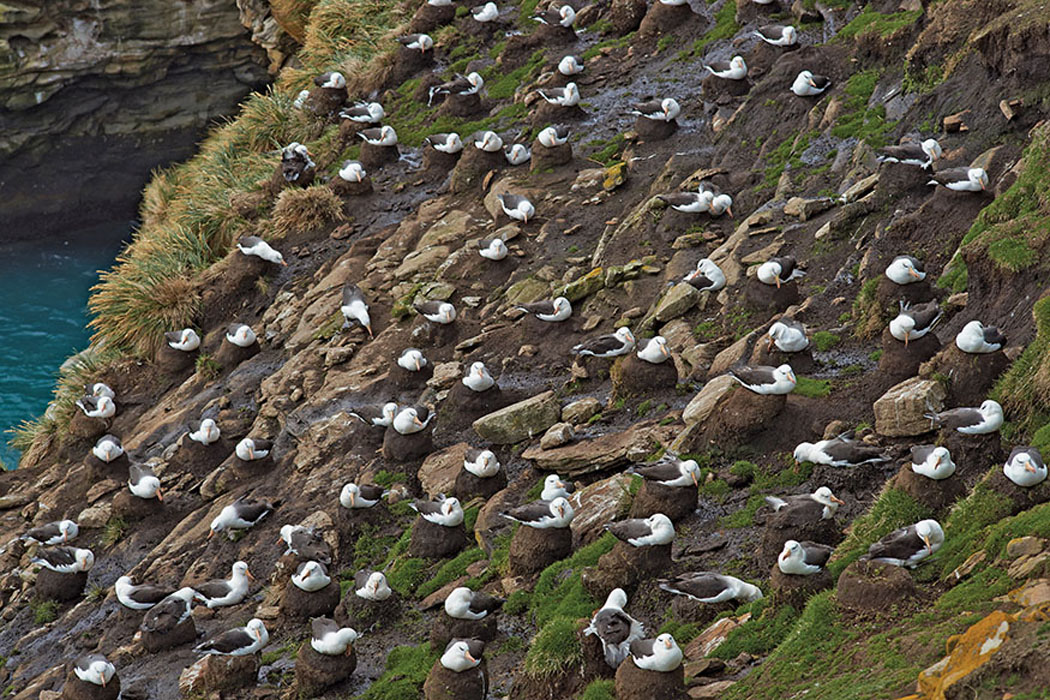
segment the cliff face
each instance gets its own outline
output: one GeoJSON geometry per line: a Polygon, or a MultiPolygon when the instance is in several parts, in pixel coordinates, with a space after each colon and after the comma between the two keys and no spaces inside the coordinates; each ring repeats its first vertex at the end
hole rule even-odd
{"type": "Polygon", "coordinates": [[[139,193],[151,169],[188,156],[208,123],[234,111],[241,98],[267,82],[267,51],[252,42],[253,33],[266,38],[259,43],[276,45],[275,31],[266,32],[258,11],[241,11],[233,0],[192,0],[172,3],[155,0],[27,0],[0,6],[0,195],[4,204],[4,238],[30,237],[70,226],[133,216],[139,193]]]}

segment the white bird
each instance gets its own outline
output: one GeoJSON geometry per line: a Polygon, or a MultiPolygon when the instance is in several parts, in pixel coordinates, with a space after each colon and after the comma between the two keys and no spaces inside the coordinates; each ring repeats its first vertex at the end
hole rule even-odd
{"type": "Polygon", "coordinates": [[[358,123],[371,124],[379,124],[386,115],[384,108],[379,102],[359,102],[352,106],[344,108],[340,111],[340,118],[358,123]]]}
{"type": "Polygon", "coordinates": [[[427,0],[427,4],[434,7],[449,7],[453,5],[453,0],[427,0]]]}
{"type": "Polygon", "coordinates": [[[795,540],[787,540],[778,559],[777,565],[782,573],[790,575],[800,575],[807,576],[819,573],[827,562],[833,550],[831,546],[810,542],[799,542],[795,540]]]}
{"type": "Polygon", "coordinates": [[[566,143],[570,132],[568,127],[563,125],[558,125],[554,126],[548,126],[539,132],[537,139],[542,146],[549,148],[553,148],[562,145],[566,143]]]}
{"type": "Polygon", "coordinates": [[[19,539],[48,546],[65,544],[79,535],[79,527],[74,520],[65,519],[31,529],[21,535],[19,539]]]}
{"type": "Polygon", "coordinates": [[[535,215],[535,209],[532,203],[524,196],[515,194],[504,193],[497,196],[502,209],[506,215],[512,219],[520,221],[527,224],[529,218],[535,215]]]}
{"type": "Polygon", "coordinates": [[[733,201],[731,196],[724,193],[716,195],[711,199],[708,212],[711,217],[719,217],[725,212],[733,219],[733,215],[731,209],[733,201]]]}
{"type": "Polygon", "coordinates": [[[765,42],[772,45],[780,47],[791,46],[797,43],[798,39],[797,35],[797,31],[793,26],[775,25],[765,25],[760,27],[753,33],[765,42]]]}
{"type": "Polygon", "coordinates": [[[576,354],[604,358],[612,358],[630,353],[636,346],[636,338],[628,327],[625,326],[617,329],[613,334],[605,334],[585,341],[573,347],[572,351],[576,354]]]}
{"type": "Polygon", "coordinates": [[[794,257],[789,256],[773,257],[759,266],[757,270],[757,279],[764,284],[774,285],[778,288],[791,281],[805,276],[805,271],[797,266],[797,262],[794,257]]]}
{"type": "Polygon", "coordinates": [[[458,499],[454,497],[446,497],[442,494],[438,494],[437,500],[431,501],[417,500],[409,504],[411,508],[419,514],[421,518],[429,522],[446,527],[456,527],[463,522],[464,514],[462,507],[458,499]]]}
{"type": "Polygon", "coordinates": [[[658,635],[655,639],[641,639],[633,641],[630,645],[630,653],[634,663],[639,669],[662,672],[667,672],[676,669],[681,664],[683,655],[672,635],[667,633],[658,635]]]}
{"type": "Polygon", "coordinates": [[[485,130],[474,134],[472,138],[473,144],[477,149],[484,152],[495,153],[500,151],[504,145],[501,137],[493,131],[485,130]]]}
{"type": "Polygon", "coordinates": [[[944,544],[944,531],[936,520],[927,519],[910,526],[893,531],[871,545],[867,553],[860,558],[909,568],[914,568],[922,561],[935,553],[944,544]]]}
{"type": "Polygon", "coordinates": [[[95,382],[84,386],[85,394],[94,397],[106,397],[111,399],[115,399],[115,392],[106,384],[102,382],[95,382]]]}
{"type": "Polygon", "coordinates": [[[268,503],[249,500],[242,497],[224,507],[216,517],[212,520],[208,537],[212,537],[215,533],[227,530],[247,529],[255,525],[273,510],[273,506],[268,503]]]}
{"type": "Polygon", "coordinates": [[[662,580],[658,583],[659,589],[678,595],[682,595],[700,603],[713,604],[736,600],[751,602],[762,599],[763,595],[758,587],[731,576],[702,571],[682,574],[671,580],[662,580]]]}
{"type": "Polygon", "coordinates": [[[244,600],[248,593],[250,582],[253,578],[245,561],[237,561],[232,566],[230,579],[217,579],[208,581],[192,587],[195,592],[195,597],[206,605],[209,609],[219,607],[230,606],[238,604],[244,600]]]}
{"type": "Polygon", "coordinates": [[[947,447],[930,445],[919,445],[911,448],[911,469],[915,473],[934,480],[941,480],[949,477],[956,472],[956,466],[947,447]]]}
{"type": "Polygon", "coordinates": [[[754,393],[762,395],[779,395],[791,393],[797,384],[797,379],[790,365],[784,364],[777,367],[765,366],[750,366],[744,365],[731,369],[729,374],[743,386],[754,393]]]}
{"type": "Polygon", "coordinates": [[[890,333],[896,339],[904,342],[906,347],[910,340],[917,340],[928,334],[942,317],[943,313],[935,299],[931,301],[913,306],[907,302],[901,300],[899,313],[889,324],[890,333]]]}
{"type": "Polygon", "coordinates": [[[388,402],[379,406],[369,406],[357,408],[353,411],[348,411],[349,415],[359,420],[367,425],[378,427],[388,427],[392,425],[395,417],[399,411],[398,405],[394,402],[388,402]]]}
{"type": "Polygon", "coordinates": [[[556,25],[568,28],[572,26],[575,20],[576,14],[574,8],[570,5],[566,4],[556,9],[553,6],[544,13],[538,13],[533,16],[533,20],[548,25],[556,25]]]}
{"type": "Polygon", "coordinates": [[[937,413],[927,413],[926,417],[930,419],[933,427],[943,427],[955,430],[960,433],[973,435],[991,433],[997,431],[1001,426],[1004,420],[1003,408],[997,401],[989,399],[983,402],[979,408],[957,408],[937,413]]]}
{"type": "Polygon", "coordinates": [[[95,396],[87,395],[76,401],[75,405],[80,408],[87,417],[106,419],[115,415],[116,411],[116,405],[114,400],[107,396],[95,396]]]}
{"type": "Polygon", "coordinates": [[[662,336],[656,336],[644,342],[644,343],[638,350],[636,354],[639,359],[652,364],[660,364],[671,358],[666,339],[662,336]]]}
{"type": "Polygon", "coordinates": [[[479,392],[486,391],[495,385],[495,381],[486,368],[483,362],[478,361],[471,364],[469,371],[462,379],[462,384],[472,391],[479,392]]]}
{"type": "Polygon", "coordinates": [[[314,81],[317,86],[323,89],[329,89],[340,90],[346,88],[346,82],[345,78],[340,72],[332,71],[319,75],[314,81]]]}
{"type": "Polygon", "coordinates": [[[581,98],[577,84],[574,82],[570,82],[563,88],[548,88],[546,92],[542,90],[538,91],[541,97],[548,103],[564,107],[570,107],[578,105],[581,98]]]}
{"type": "Polygon", "coordinates": [[[392,422],[392,426],[396,432],[402,435],[408,435],[423,431],[436,414],[422,407],[406,407],[397,413],[392,422]],[[420,412],[425,412],[425,418],[420,418],[420,412]]]}
{"type": "Polygon", "coordinates": [[[941,185],[953,191],[964,192],[977,192],[986,190],[989,184],[989,179],[986,171],[981,168],[970,168],[960,167],[958,168],[951,168],[937,172],[927,184],[932,185],[941,185]]]}
{"type": "Polygon", "coordinates": [[[675,531],[672,521],[665,515],[661,513],[656,513],[644,519],[628,519],[606,525],[606,529],[619,539],[635,547],[667,545],[675,538],[675,531]]]}
{"type": "Polygon", "coordinates": [[[125,454],[121,441],[115,435],[107,434],[100,438],[92,448],[91,452],[96,458],[105,463],[110,463],[125,454]]]}
{"type": "Polygon", "coordinates": [[[809,347],[809,341],[804,326],[794,319],[784,318],[772,324],[767,334],[769,339],[768,349],[772,349],[774,345],[783,352],[790,353],[799,352],[809,347]]]}
{"type": "Polygon", "coordinates": [[[235,450],[236,456],[243,461],[253,461],[265,458],[269,455],[272,446],[270,441],[257,438],[246,437],[237,443],[235,450]]]}
{"type": "Polygon", "coordinates": [[[162,503],[163,499],[160,480],[146,464],[131,463],[129,467],[129,475],[128,484],[130,492],[138,498],[147,499],[155,498],[162,503]]]}
{"type": "Polygon", "coordinates": [[[416,372],[420,371],[427,365],[427,361],[423,354],[419,349],[413,348],[407,348],[402,352],[397,361],[398,366],[410,372],[416,372]]]}
{"type": "Polygon", "coordinates": [[[197,651],[209,654],[235,656],[244,656],[253,654],[265,647],[269,640],[269,636],[263,622],[257,618],[253,618],[243,627],[229,630],[210,640],[196,647],[197,651]]]}
{"type": "Polygon", "coordinates": [[[528,147],[522,144],[514,144],[505,150],[505,156],[509,164],[514,165],[520,165],[528,162],[531,158],[531,153],[528,147]]]}
{"type": "Polygon", "coordinates": [[[986,326],[978,320],[974,320],[967,323],[955,338],[955,344],[961,351],[971,354],[986,354],[996,352],[1004,347],[1007,339],[996,326],[986,326]]]}
{"type": "Polygon", "coordinates": [[[31,559],[31,563],[38,563],[47,568],[58,573],[77,573],[90,570],[95,562],[94,554],[88,549],[69,546],[59,546],[50,548],[38,550],[35,556],[31,559]]]}
{"type": "Polygon", "coordinates": [[[479,666],[482,660],[480,656],[484,648],[484,642],[477,639],[464,640],[460,639],[452,639],[439,659],[441,666],[456,673],[460,673],[479,666]]]}
{"type": "Polygon", "coordinates": [[[103,687],[111,681],[116,672],[114,665],[103,656],[99,654],[89,654],[80,657],[76,660],[73,670],[78,679],[84,682],[103,687]]]}
{"type": "Polygon", "coordinates": [[[802,97],[815,96],[824,92],[831,84],[831,80],[825,76],[816,75],[807,70],[800,72],[794,81],[791,87],[791,91],[796,95],[802,97]]]}
{"type": "Polygon", "coordinates": [[[569,499],[575,491],[575,486],[571,483],[563,482],[557,474],[551,474],[544,478],[544,485],[540,495],[540,500],[548,501],[552,501],[560,497],[569,499]]]}
{"type": "Polygon", "coordinates": [[[399,43],[407,49],[412,50],[419,50],[422,54],[433,48],[434,44],[433,38],[424,33],[414,33],[398,38],[399,43]]]}
{"type": "Polygon", "coordinates": [[[539,320],[546,322],[560,322],[564,321],[570,317],[572,313],[572,306],[568,299],[564,297],[558,297],[552,300],[539,301],[525,304],[515,304],[514,308],[523,310],[534,316],[539,320]]]}
{"type": "Polygon", "coordinates": [[[683,281],[688,283],[699,291],[718,292],[726,286],[726,276],[719,266],[711,260],[707,258],[703,258],[697,264],[696,269],[684,277],[683,281]]]}
{"type": "Polygon", "coordinates": [[[488,2],[483,5],[477,6],[470,10],[474,20],[483,23],[491,22],[497,19],[499,15],[499,11],[497,5],[493,2],[488,2]]]}
{"type": "Polygon", "coordinates": [[[345,160],[337,175],[343,180],[349,182],[362,182],[367,175],[367,172],[364,167],[359,161],[351,160],[345,160]]]}
{"type": "Polygon", "coordinates": [[[628,656],[631,643],[642,638],[644,634],[644,628],[641,622],[628,615],[624,609],[628,601],[625,591],[620,588],[615,588],[609,593],[604,605],[594,613],[588,625],[584,630],[585,635],[595,635],[601,643],[606,664],[616,669],[628,656]]]}
{"type": "Polygon", "coordinates": [[[499,471],[501,465],[495,454],[490,450],[483,450],[469,449],[465,452],[463,466],[465,471],[479,478],[490,478],[496,475],[499,471]]]}
{"type": "Polygon", "coordinates": [[[551,501],[537,500],[500,513],[503,517],[536,529],[560,529],[568,527],[576,513],[566,498],[560,496],[551,501]]]}
{"type": "Polygon", "coordinates": [[[883,452],[881,448],[848,438],[844,434],[831,439],[818,441],[817,443],[801,442],[795,449],[793,455],[796,461],[840,467],[857,466],[865,464],[874,464],[890,461],[890,457],[883,452]]]}
{"type": "Polygon", "coordinates": [[[461,137],[454,131],[449,133],[437,133],[429,136],[424,140],[432,146],[436,151],[448,154],[453,154],[462,151],[464,147],[461,137]]]}
{"type": "Polygon", "coordinates": [[[880,162],[897,163],[927,168],[931,166],[933,162],[943,156],[943,150],[939,143],[936,139],[931,138],[918,143],[910,141],[894,146],[890,146],[879,149],[877,159],[880,162]]]}
{"type": "Polygon", "coordinates": [[[398,142],[398,137],[394,127],[387,125],[383,125],[385,126],[361,130],[358,134],[364,141],[370,145],[384,147],[388,147],[395,146],[398,142]]]}
{"type": "Polygon", "coordinates": [[[445,325],[451,324],[457,318],[457,313],[453,304],[434,300],[417,301],[412,307],[429,322],[445,325]]]}
{"type": "Polygon", "coordinates": [[[499,261],[505,259],[509,252],[507,246],[502,238],[497,237],[490,240],[483,240],[479,241],[479,254],[484,258],[494,261],[499,261]]]}
{"type": "Polygon", "coordinates": [[[324,565],[316,561],[308,561],[299,565],[295,574],[292,575],[291,580],[296,587],[306,592],[315,592],[324,588],[330,584],[331,580],[324,565]]]}
{"type": "Polygon", "coordinates": [[[924,280],[926,276],[922,263],[917,259],[911,256],[905,255],[900,255],[895,257],[885,271],[885,276],[898,285],[905,285],[924,280]]]}
{"type": "Polygon", "coordinates": [[[562,75],[569,76],[575,75],[581,73],[585,68],[583,63],[580,59],[573,55],[567,55],[559,61],[558,70],[562,75]]]}
{"type": "Polygon", "coordinates": [[[238,347],[246,348],[256,343],[257,339],[256,335],[252,329],[246,324],[234,323],[229,326],[225,335],[226,341],[238,347]]]}
{"type": "Polygon", "coordinates": [[[664,202],[674,210],[685,213],[702,213],[709,212],[715,197],[714,193],[709,191],[703,191],[699,192],[682,192],[657,195],[657,198],[664,202]]]}
{"type": "Polygon", "coordinates": [[[658,485],[671,488],[682,487],[698,487],[701,476],[701,469],[697,462],[691,459],[683,460],[678,459],[676,455],[670,454],[657,461],[649,464],[634,465],[628,469],[626,473],[639,475],[644,479],[658,485]]]}
{"type": "Polygon", "coordinates": [[[1024,488],[1030,488],[1045,481],[1048,475],[1048,470],[1038,449],[1033,447],[1016,447],[1011,453],[1003,468],[1004,475],[1013,483],[1024,488]]]}
{"type": "Polygon", "coordinates": [[[730,80],[741,80],[746,78],[748,70],[745,62],[742,56],[736,55],[729,61],[714,61],[704,66],[711,74],[718,78],[730,80]]]}
{"type": "Polygon", "coordinates": [[[652,120],[669,122],[674,120],[681,112],[680,104],[673,98],[668,97],[662,99],[636,103],[633,104],[630,113],[652,120]]]}
{"type": "Polygon", "coordinates": [[[353,643],[362,636],[354,629],[350,627],[341,627],[333,620],[323,617],[311,619],[311,648],[320,654],[327,656],[339,656],[344,654],[349,655],[353,652],[353,643]]]}
{"type": "Polygon", "coordinates": [[[369,307],[363,291],[356,284],[346,283],[343,288],[340,310],[344,317],[343,329],[350,328],[356,322],[366,329],[370,338],[374,337],[369,312],[369,307]]]}
{"type": "Polygon", "coordinates": [[[451,95],[453,94],[461,96],[476,94],[480,92],[484,85],[484,79],[478,72],[472,72],[465,76],[457,74],[453,80],[440,84],[430,88],[428,98],[428,106],[430,106],[434,98],[439,95],[451,95]]]}
{"type": "Polygon", "coordinates": [[[393,591],[389,586],[385,575],[381,572],[377,572],[361,571],[356,574],[354,580],[354,590],[356,596],[366,600],[377,602],[385,600],[389,598],[393,595],[393,591]]]}
{"type": "Polygon", "coordinates": [[[170,331],[165,333],[165,339],[169,347],[175,350],[186,352],[191,352],[199,348],[201,340],[198,334],[191,328],[186,328],[179,331],[170,331]]]}
{"type": "Polygon", "coordinates": [[[839,507],[845,503],[833,495],[832,491],[827,486],[822,486],[812,493],[795,496],[780,497],[772,496],[765,496],[765,502],[773,508],[774,512],[780,512],[819,511],[819,520],[825,520],[833,518],[839,507]]]}
{"type": "Polygon", "coordinates": [[[237,240],[236,246],[241,253],[247,256],[255,256],[267,261],[282,265],[287,266],[282,254],[273,248],[265,241],[261,238],[256,236],[244,236],[237,240]]]}
{"type": "Polygon", "coordinates": [[[503,599],[480,592],[476,592],[465,586],[460,586],[451,591],[444,601],[444,610],[448,616],[455,619],[474,620],[484,619],[490,614],[495,614],[502,606],[505,601],[503,599]]]}
{"type": "Polygon", "coordinates": [[[191,423],[191,429],[188,433],[189,439],[204,445],[208,445],[218,441],[221,436],[221,432],[215,420],[211,418],[204,418],[195,429],[191,423]]]}
{"type": "Polygon", "coordinates": [[[364,484],[346,483],[342,489],[340,495],[340,503],[342,507],[349,509],[360,509],[369,508],[377,505],[388,492],[379,486],[364,484]]]}

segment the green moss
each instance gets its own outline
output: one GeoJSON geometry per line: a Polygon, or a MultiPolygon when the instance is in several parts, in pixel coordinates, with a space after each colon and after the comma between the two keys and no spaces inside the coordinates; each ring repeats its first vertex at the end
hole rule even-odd
{"type": "Polygon", "coordinates": [[[715,25],[700,38],[695,41],[692,47],[692,55],[698,57],[702,56],[707,47],[716,41],[732,38],[740,28],[736,21],[736,5],[732,2],[724,2],[721,8],[714,15],[715,25]]]}
{"type": "Polygon", "coordinates": [[[412,557],[400,560],[387,572],[388,585],[400,595],[407,598],[412,596],[413,592],[422,585],[426,578],[427,563],[424,559],[412,557]]]}
{"type": "Polygon", "coordinates": [[[616,700],[615,689],[615,682],[609,679],[593,680],[588,684],[579,700],[616,700]]]}
{"type": "Polygon", "coordinates": [[[701,626],[695,623],[686,623],[673,619],[669,619],[658,629],[658,634],[668,633],[672,635],[677,643],[681,646],[686,645],[698,636],[702,630],[701,626]]]}
{"type": "Polygon", "coordinates": [[[830,132],[836,138],[856,138],[867,143],[874,148],[886,146],[886,136],[895,127],[896,123],[886,121],[884,108],[880,105],[869,109],[867,104],[881,76],[878,70],[872,69],[858,72],[850,76],[845,87],[846,98],[841,112],[830,132]]]}
{"type": "Polygon", "coordinates": [[[542,625],[557,617],[567,617],[573,620],[590,615],[599,603],[584,590],[580,577],[582,569],[596,564],[600,556],[611,550],[616,541],[613,535],[607,533],[595,542],[579,549],[569,558],[553,564],[545,569],[538,579],[531,598],[531,611],[538,625],[542,625]]]}
{"type": "Polygon", "coordinates": [[[752,462],[744,460],[739,460],[730,467],[729,471],[731,475],[742,477],[753,480],[759,468],[752,462]]]}
{"type": "Polygon", "coordinates": [[[590,155],[590,158],[607,166],[619,161],[619,157],[624,148],[626,141],[624,134],[618,133],[610,139],[606,141],[592,141],[584,146],[600,147],[600,149],[590,155]]]}
{"type": "Polygon", "coordinates": [[[945,267],[944,271],[936,283],[941,288],[948,289],[953,292],[961,292],[966,291],[968,283],[968,267],[960,254],[956,253],[945,267]]]}
{"type": "Polygon", "coordinates": [[[430,669],[441,654],[441,650],[431,650],[429,643],[418,646],[397,646],[387,654],[384,673],[357,699],[362,700],[413,700],[422,696],[422,688],[430,669]]]}
{"type": "Polygon", "coordinates": [[[525,64],[505,74],[499,72],[499,67],[494,65],[482,73],[485,83],[485,89],[490,98],[496,100],[508,99],[513,97],[518,87],[538,73],[544,62],[544,54],[542,50],[536,50],[525,64]]]}
{"type": "Polygon", "coordinates": [[[554,675],[581,662],[583,657],[582,649],[577,636],[577,618],[558,616],[551,620],[543,626],[529,645],[524,664],[526,674],[533,677],[546,677],[554,675]]]}
{"type": "Polygon", "coordinates": [[[1032,248],[1025,239],[1003,238],[989,243],[987,250],[989,257],[1002,268],[1017,272],[1028,268],[1037,261],[1037,251],[1032,248]]]}
{"type": "Polygon", "coordinates": [[[525,590],[518,590],[510,595],[504,605],[504,612],[509,615],[518,615],[524,612],[528,609],[531,599],[531,594],[525,590]]]}
{"type": "Polygon", "coordinates": [[[831,382],[828,380],[817,380],[799,376],[793,393],[810,398],[821,398],[830,394],[831,390],[831,382]]]}
{"type": "Polygon", "coordinates": [[[758,510],[764,503],[764,497],[758,493],[752,493],[743,507],[721,518],[720,521],[721,525],[728,528],[739,528],[748,527],[754,524],[754,517],[758,510]]]}
{"type": "Polygon", "coordinates": [[[658,40],[656,50],[657,53],[661,53],[671,46],[675,41],[675,36],[671,34],[666,34],[668,35],[663,36],[658,40]]]}
{"type": "Polygon", "coordinates": [[[477,546],[463,551],[450,560],[442,564],[435,574],[418,587],[415,592],[415,597],[419,599],[424,598],[454,580],[466,574],[467,567],[475,562],[485,559],[485,552],[477,546]]]}
{"type": "Polygon", "coordinates": [[[812,341],[817,350],[821,352],[825,352],[838,345],[841,341],[840,336],[827,331],[818,331],[812,335],[812,341]]]}
{"type": "Polygon", "coordinates": [[[881,37],[886,38],[904,28],[915,24],[922,14],[922,10],[899,12],[887,15],[877,12],[872,6],[868,5],[855,18],[839,31],[835,40],[841,41],[852,40],[861,35],[877,34],[881,37]]]}
{"type": "Polygon", "coordinates": [[[406,481],[407,477],[403,472],[393,472],[386,470],[381,470],[375,474],[374,480],[375,484],[382,487],[387,488],[396,483],[403,483],[406,481]]]}
{"type": "Polygon", "coordinates": [[[828,568],[835,578],[851,563],[865,553],[870,545],[893,530],[912,524],[935,514],[904,491],[890,487],[882,492],[869,510],[853,522],[850,532],[842,543],[837,546],[828,568]]]}
{"type": "Polygon", "coordinates": [[[580,59],[585,62],[601,54],[605,49],[620,49],[629,46],[634,36],[634,31],[622,37],[615,37],[604,40],[594,45],[583,52],[580,59]]]}
{"type": "MultiPolygon", "coordinates": [[[[956,503],[943,525],[945,532],[945,541],[937,555],[940,562],[938,577],[943,577],[960,565],[980,547],[984,532],[986,527],[1009,515],[1012,505],[1010,499],[997,493],[982,482],[977,484],[970,494],[964,499],[956,503]]],[[[1000,469],[996,465],[992,470],[1000,469]]]]}
{"type": "Polygon", "coordinates": [[[53,600],[45,600],[37,598],[30,603],[30,607],[35,625],[43,625],[53,621],[58,617],[59,603],[53,600]]]}
{"type": "Polygon", "coordinates": [[[799,612],[790,606],[783,606],[775,610],[766,604],[765,598],[753,605],[758,609],[752,612],[753,618],[743,625],[730,632],[725,641],[710,654],[714,658],[732,659],[745,652],[754,655],[765,655],[772,651],[788,636],[799,617],[799,612]]]}

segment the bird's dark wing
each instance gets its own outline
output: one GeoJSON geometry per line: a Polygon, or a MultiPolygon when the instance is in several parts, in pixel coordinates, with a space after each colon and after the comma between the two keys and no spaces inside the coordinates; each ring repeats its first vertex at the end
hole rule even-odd
{"type": "Polygon", "coordinates": [[[647,525],[643,519],[629,519],[614,523],[607,526],[608,531],[621,540],[626,541],[651,535],[652,531],[649,525],[647,525]]]}
{"type": "Polygon", "coordinates": [[[337,632],[340,628],[339,624],[329,618],[323,617],[319,617],[311,619],[311,631],[313,639],[319,639],[330,633],[337,632]]]}
{"type": "Polygon", "coordinates": [[[833,547],[808,541],[805,541],[801,543],[805,554],[804,560],[806,564],[823,567],[825,565],[833,551],[833,547]]]}

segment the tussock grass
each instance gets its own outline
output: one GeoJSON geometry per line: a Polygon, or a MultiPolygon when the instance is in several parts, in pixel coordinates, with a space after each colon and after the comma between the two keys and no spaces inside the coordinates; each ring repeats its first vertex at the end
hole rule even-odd
{"type": "Polygon", "coordinates": [[[281,237],[297,231],[306,231],[313,230],[332,222],[341,221],[343,217],[341,200],[325,185],[318,185],[303,189],[284,189],[279,196],[273,210],[273,222],[276,234],[281,237]]]}

